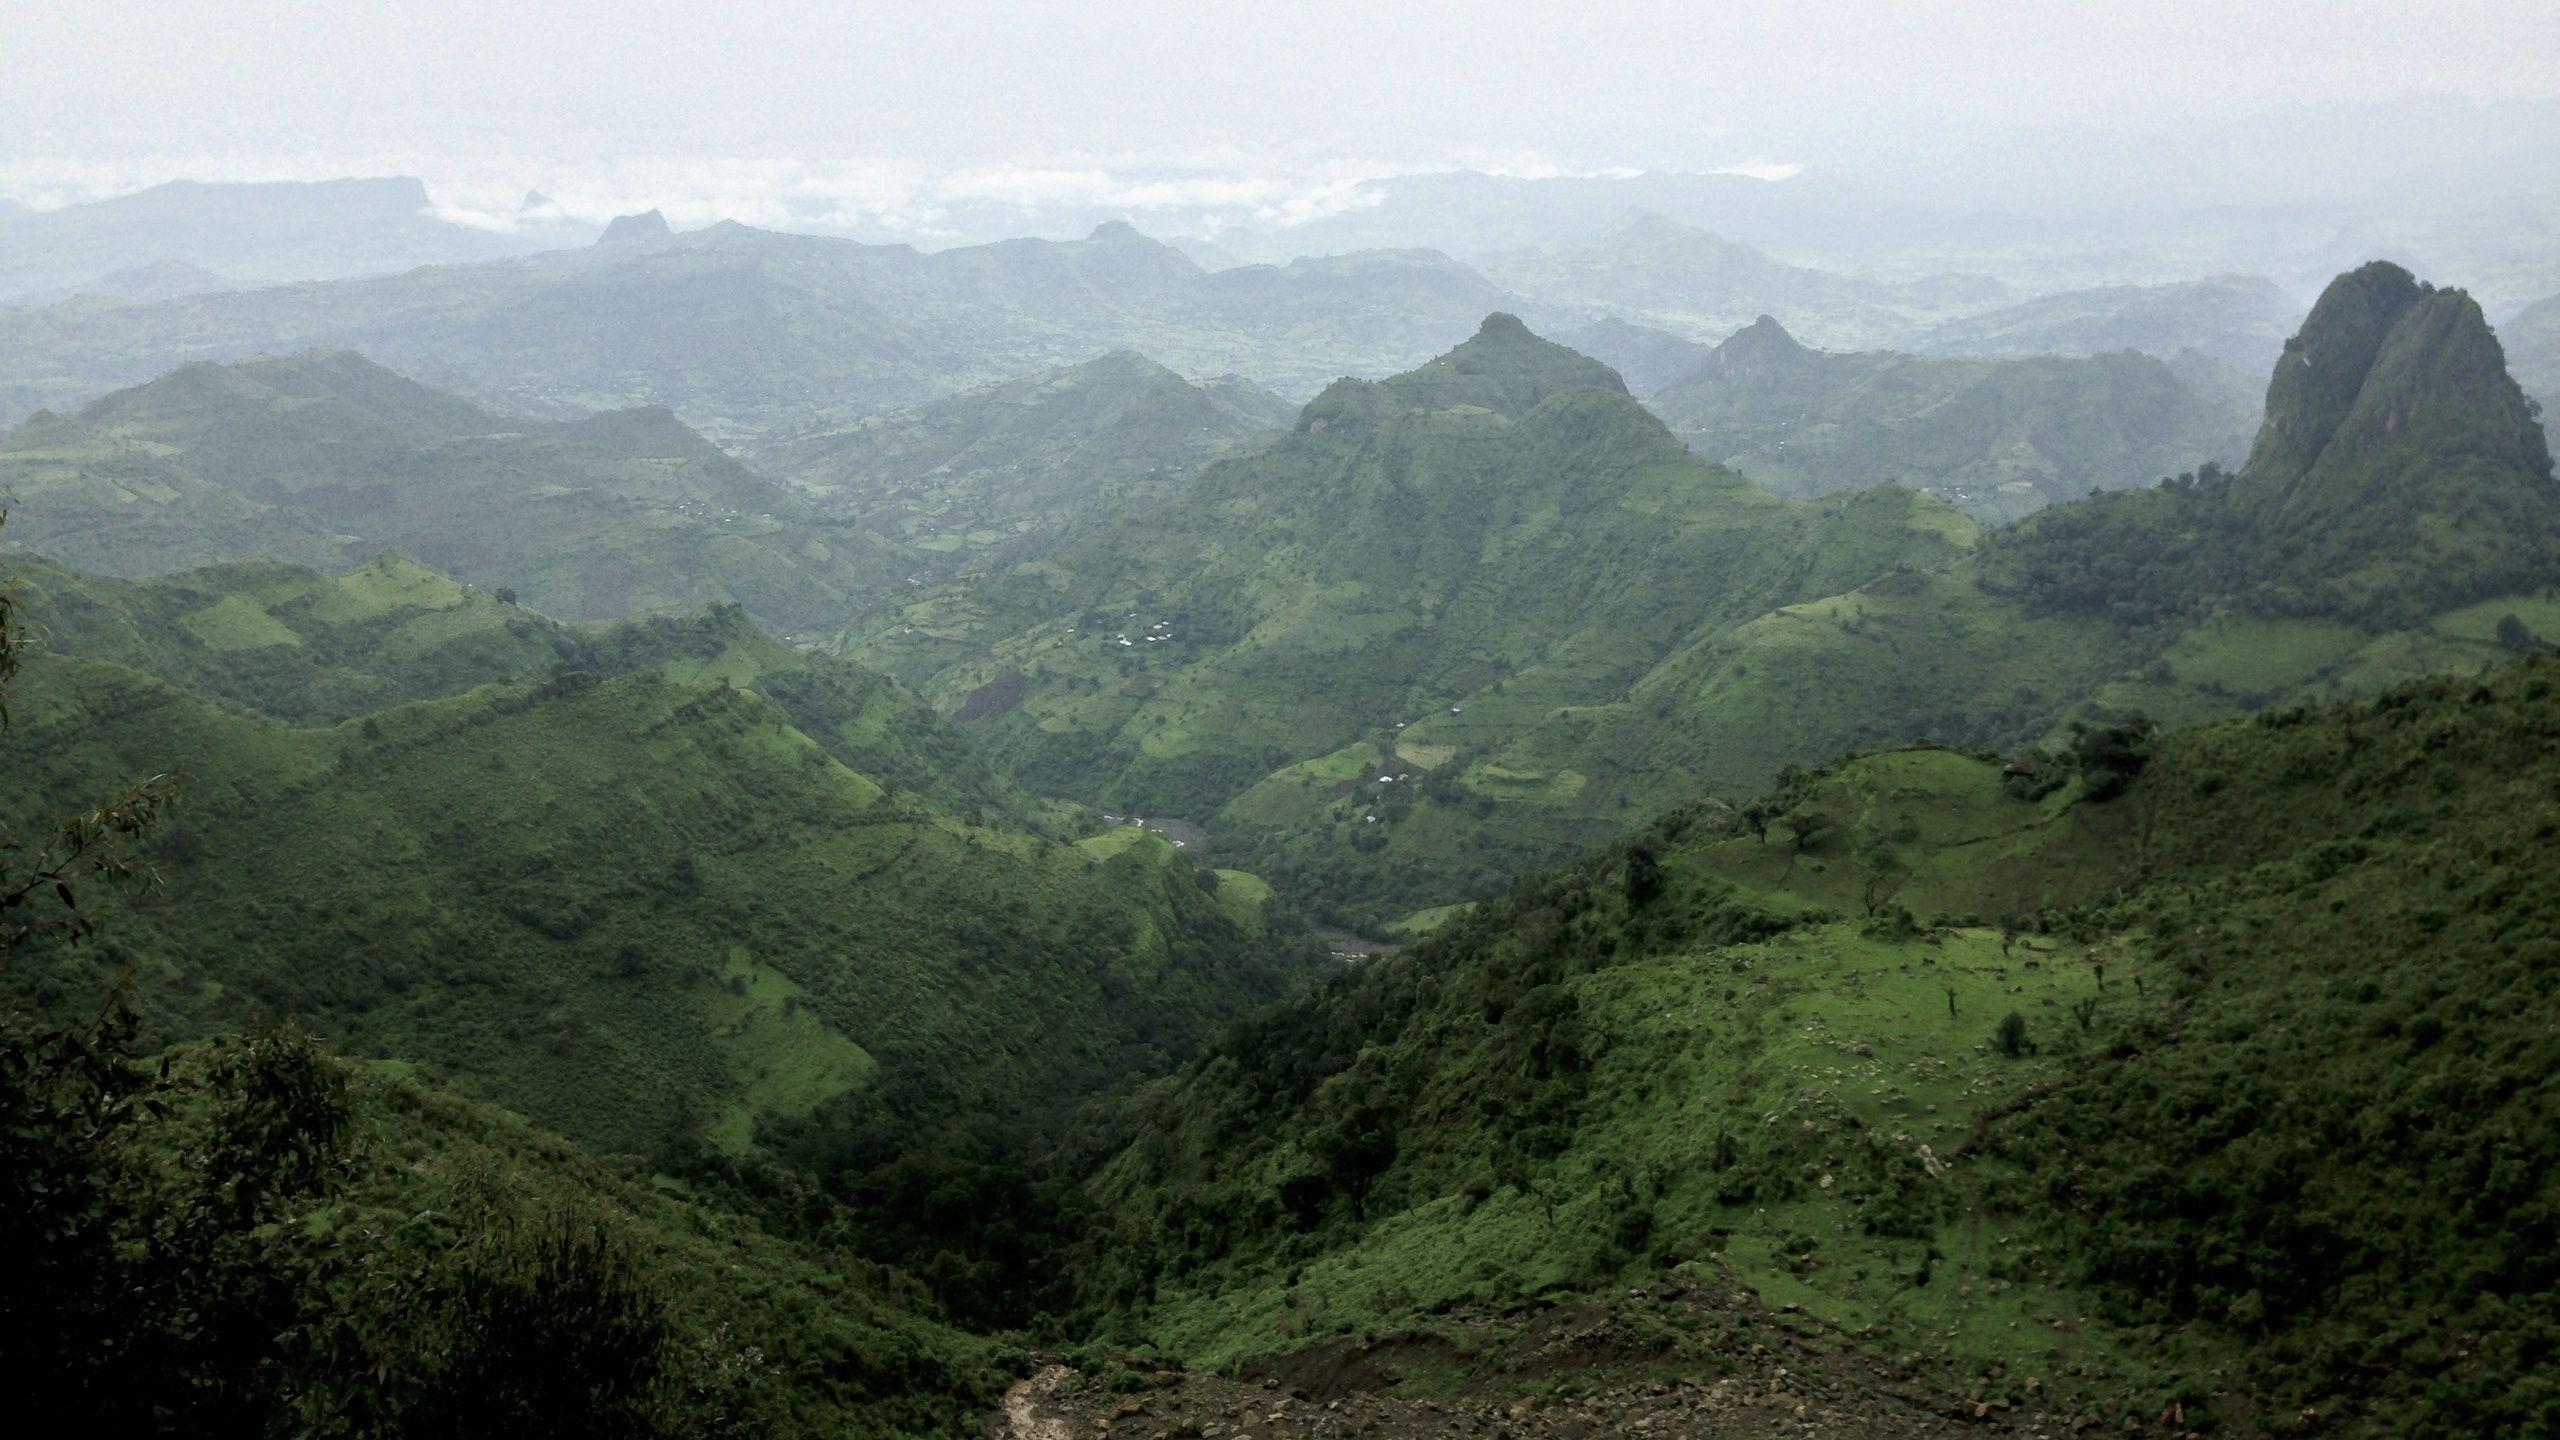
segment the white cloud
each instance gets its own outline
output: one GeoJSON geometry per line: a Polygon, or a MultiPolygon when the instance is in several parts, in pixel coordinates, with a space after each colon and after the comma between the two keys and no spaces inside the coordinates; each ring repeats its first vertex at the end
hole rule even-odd
{"type": "Polygon", "coordinates": [[[1773,182],[1788,180],[1802,173],[1805,167],[1801,163],[1754,160],[1714,167],[1709,173],[1741,177],[1773,182]]]}

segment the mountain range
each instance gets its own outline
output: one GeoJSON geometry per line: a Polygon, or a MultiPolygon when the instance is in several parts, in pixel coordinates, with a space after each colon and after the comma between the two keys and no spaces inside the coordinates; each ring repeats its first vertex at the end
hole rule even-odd
{"type": "Polygon", "coordinates": [[[40,211],[0,211],[0,305],[48,303],[83,295],[99,301],[153,301],[176,295],[400,272],[423,266],[486,260],[587,240],[594,232],[567,223],[539,221],[502,234],[440,219],[422,182],[402,177],[302,183],[213,183],[177,180],[119,196],[40,211]]]}
{"type": "Polygon", "coordinates": [[[2133,711],[2184,721],[2296,697],[2359,693],[2428,670],[2497,657],[2503,616],[2548,634],[2553,491],[2535,430],[2475,304],[2382,265],[2339,278],[2275,367],[2266,426],[2246,468],[2052,508],[2014,534],[1986,535],[1951,507],[1890,487],[1790,503],[1688,455],[1609,370],[1499,317],[1441,362],[1382,383],[1347,382],[1319,397],[1280,444],[1203,470],[1185,506],[1096,519],[1012,571],[926,593],[859,638],[854,653],[972,720],[1002,764],[1035,790],[1205,821],[1217,853],[1364,927],[1444,906],[1509,873],[1619,834],[1672,795],[1764,784],[1787,762],[1915,736],[2028,745],[2075,716],[2133,711]],[[2356,419],[2308,418],[2315,400],[2356,419]]]}
{"type": "Polygon", "coordinates": [[[1682,365],[1657,340],[1614,332],[1592,337],[1610,350],[1624,347],[1652,378],[1641,397],[1689,446],[1775,492],[1803,497],[1890,483],[1925,491],[1988,523],[2008,523],[2049,504],[2105,489],[2147,485],[2206,464],[2234,464],[2246,453],[2257,416],[2210,393],[2199,393],[2166,363],[2130,350],[2079,358],[2047,356],[2001,360],[1930,359],[1888,351],[1828,352],[1804,347],[1773,317],[1763,316],[1713,348],[1694,347],[1682,365]]]}
{"type": "Polygon", "coordinates": [[[717,442],[747,446],[1130,347],[1187,374],[1243,373],[1282,392],[1305,396],[1345,371],[1391,371],[1429,358],[1509,297],[1478,274],[1432,252],[1379,252],[1208,272],[1176,251],[1116,222],[1077,242],[1022,240],[936,252],[761,231],[727,222],[698,232],[637,238],[512,260],[112,307],[80,304],[0,312],[0,416],[77,402],[192,361],[319,348],[347,349],[478,402],[556,419],[608,408],[664,405],[717,442]]]}
{"type": "Polygon", "coordinates": [[[1989,277],[1952,275],[1905,281],[1883,281],[1788,264],[1748,246],[1653,215],[1600,235],[1489,257],[1482,264],[1489,277],[1550,307],[1572,307],[1701,339],[1727,335],[1764,313],[1778,313],[1817,345],[1847,348],[1884,344],[1926,322],[1979,311],[2010,299],[2005,286],[1989,277]]]}

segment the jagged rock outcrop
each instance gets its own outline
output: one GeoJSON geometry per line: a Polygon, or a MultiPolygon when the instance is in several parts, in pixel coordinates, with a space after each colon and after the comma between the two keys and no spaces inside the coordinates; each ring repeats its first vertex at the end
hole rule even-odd
{"type": "Polygon", "coordinates": [[[2397,449],[2437,461],[2469,457],[2548,479],[2552,465],[2544,436],[2506,368],[2504,352],[2477,304],[2465,292],[2425,285],[2397,265],[2378,260],[2332,281],[2279,361],[2269,386],[2266,419],[2246,469],[2263,503],[2280,513],[2315,509],[2343,498],[2331,492],[2397,449]]]}

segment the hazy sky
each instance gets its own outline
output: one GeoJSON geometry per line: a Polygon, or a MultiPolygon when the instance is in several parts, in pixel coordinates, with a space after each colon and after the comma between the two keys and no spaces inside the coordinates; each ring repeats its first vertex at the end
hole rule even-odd
{"type": "Polygon", "coordinates": [[[1806,4],[1775,0],[1515,0],[1470,4],[1108,0],[1071,4],[475,0],[0,0],[0,189],[95,192],[176,173],[247,178],[401,169],[494,186],[617,166],[755,174],[968,172],[1001,184],[1063,184],[1055,174],[1182,169],[1247,187],[1283,174],[1300,191],[1331,174],[1458,165],[1507,169],[1826,164],[1893,147],[1963,148],[1995,133],[2181,126],[2282,108],[2425,94],[2481,101],[2560,98],[2560,4],[2552,0],[2109,0],[2105,3],[1806,4]]]}

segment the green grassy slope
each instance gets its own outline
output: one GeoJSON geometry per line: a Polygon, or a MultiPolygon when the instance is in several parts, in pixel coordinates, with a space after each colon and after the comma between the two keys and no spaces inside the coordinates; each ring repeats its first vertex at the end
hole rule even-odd
{"type": "Polygon", "coordinates": [[[2476,681],[2430,680],[2364,703],[2221,722],[2148,742],[2093,743],[2031,785],[1961,751],[1889,750],[1803,776],[1752,810],[1688,809],[1598,859],[1521,884],[1421,941],[1249,1026],[1142,1107],[1139,1140],[1093,1183],[1124,1229],[1089,1281],[1124,1330],[1198,1361],[1230,1360],[1506,1309],[1531,1296],[1607,1292],[1690,1266],[1728,1272],[1896,1369],[2106,1427],[2182,1405],[2190,1423],[2283,1434],[2304,1408],[2356,1435],[2529,1435],[2555,1418],[2544,1358],[2560,1336],[2548,1247],[2560,1109],[2547,1026],[2560,917],[2532,865],[2555,822],[2552,730],[2560,664],[2544,656],[2476,681]]]}
{"type": "Polygon", "coordinates": [[[1295,407],[1239,377],[1197,385],[1134,352],[1119,353],[773,445],[757,457],[764,469],[815,495],[821,505],[914,546],[928,574],[974,568],[1034,545],[1096,505],[1170,497],[1196,469],[1250,437],[1276,432],[1294,419],[1295,407]]]}
{"type": "Polygon", "coordinates": [[[161,853],[171,884],[118,921],[114,954],[20,958],[12,984],[44,1006],[82,1003],[106,964],[138,965],[157,1023],[182,1034],[276,1013],[303,1016],[360,1054],[403,1057],[602,1148],[668,1156],[698,1142],[743,1149],[757,1127],[846,1095],[930,1112],[956,1095],[975,1107],[1024,1113],[1179,1053],[1219,1017],[1277,992],[1286,969],[1246,937],[1173,847],[1155,843],[1107,861],[1015,831],[969,826],[915,791],[892,792],[847,766],[761,693],[647,668],[607,681],[577,670],[529,687],[488,687],[311,730],[226,711],[120,666],[38,653],[21,674],[7,744],[19,814],[77,804],[105,778],[178,771],[191,794],[161,853]]]}
{"type": "Polygon", "coordinates": [[[2246,451],[2257,416],[2190,390],[2164,362],[2138,353],[1983,360],[1928,359],[1888,352],[1830,353],[1807,350],[1766,315],[1716,348],[1693,376],[1646,397],[1649,404],[1691,447],[1777,493],[1806,496],[1889,483],[1928,492],[1989,523],[2007,523],[2044,506],[2104,489],[2146,485],[2206,463],[2236,463],[2246,451]]]}
{"type": "Polygon", "coordinates": [[[862,527],[831,520],[788,488],[751,474],[662,410],[621,411],[550,425],[503,419],[343,352],[182,368],[152,383],[105,397],[73,417],[38,416],[0,441],[0,490],[15,508],[11,541],[81,567],[135,577],[250,557],[324,565],[389,547],[483,586],[511,588],[532,606],[581,620],[734,601],[786,630],[836,624],[903,571],[900,548],[862,527]]]}
{"type": "Polygon", "coordinates": [[[916,792],[959,814],[1023,822],[1032,808],[961,734],[895,682],[830,656],[784,646],[732,607],[589,626],[568,625],[508,604],[395,555],[384,554],[340,576],[266,562],[247,562],[140,581],[119,581],[30,558],[13,578],[36,648],[142,671],[193,693],[298,725],[335,725],[402,702],[449,697],[489,684],[523,684],[572,668],[611,676],[652,669],[688,683],[733,685],[758,690],[843,764],[894,788],[916,792]]]}

